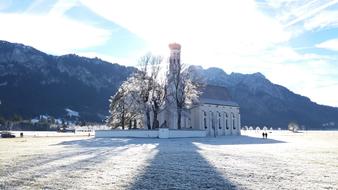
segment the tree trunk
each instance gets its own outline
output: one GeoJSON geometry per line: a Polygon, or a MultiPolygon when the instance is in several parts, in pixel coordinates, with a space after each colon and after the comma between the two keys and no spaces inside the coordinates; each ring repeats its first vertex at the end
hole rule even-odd
{"type": "Polygon", "coordinates": [[[123,109],[122,113],[121,122],[122,128],[124,131],[125,127],[125,115],[124,106],[121,108],[123,109]]]}
{"type": "Polygon", "coordinates": [[[123,113],[122,115],[121,122],[122,130],[126,129],[125,128],[125,117],[123,113]]]}
{"type": "Polygon", "coordinates": [[[182,111],[181,108],[178,108],[177,111],[177,117],[178,117],[177,121],[177,125],[178,129],[181,129],[181,115],[182,111]]]}
{"type": "Polygon", "coordinates": [[[157,118],[157,114],[158,116],[157,111],[153,111],[153,116],[154,114],[153,121],[153,129],[159,128],[159,122],[157,118]]]}
{"type": "Polygon", "coordinates": [[[129,122],[128,129],[130,130],[132,127],[132,119],[130,119],[129,122]]]}
{"type": "Polygon", "coordinates": [[[137,127],[137,120],[135,118],[133,122],[135,122],[133,124],[133,128],[136,129],[137,127]]]}
{"type": "Polygon", "coordinates": [[[147,110],[146,113],[147,125],[149,131],[151,129],[150,116],[150,111],[147,110]]]}

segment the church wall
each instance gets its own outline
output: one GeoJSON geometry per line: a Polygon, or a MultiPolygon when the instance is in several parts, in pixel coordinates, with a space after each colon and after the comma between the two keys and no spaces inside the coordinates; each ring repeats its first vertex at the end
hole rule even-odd
{"type": "Polygon", "coordinates": [[[191,114],[191,123],[192,129],[205,130],[202,127],[202,120],[198,118],[202,117],[202,116],[200,112],[199,107],[195,107],[190,110],[191,114]]]}
{"type": "MultiPolygon", "coordinates": [[[[176,110],[172,109],[165,109],[160,112],[158,116],[159,121],[159,125],[162,126],[162,124],[166,121],[168,129],[177,129],[177,115],[176,110]]],[[[188,117],[182,112],[181,119],[181,128],[184,129],[192,129],[192,122],[190,118],[188,117]]],[[[190,115],[190,113],[187,114],[190,115]]]]}
{"type": "Polygon", "coordinates": [[[236,135],[240,135],[240,119],[239,108],[237,107],[217,105],[203,104],[193,109],[192,114],[193,128],[202,130],[206,130],[209,136],[236,135]]]}
{"type": "MultiPolygon", "coordinates": [[[[185,117],[183,113],[181,123],[182,129],[186,129],[205,130],[208,136],[240,135],[240,115],[238,107],[226,106],[218,105],[204,104],[190,109],[190,117],[185,117]]],[[[163,110],[158,116],[160,125],[161,126],[164,121],[167,121],[167,127],[171,129],[177,129],[177,125],[176,121],[177,117],[175,112],[167,110],[163,110]]]]}

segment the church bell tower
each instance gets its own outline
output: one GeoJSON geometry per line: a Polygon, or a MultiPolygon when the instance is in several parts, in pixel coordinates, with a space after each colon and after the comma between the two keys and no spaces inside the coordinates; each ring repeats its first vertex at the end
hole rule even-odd
{"type": "Polygon", "coordinates": [[[166,121],[167,125],[170,129],[177,129],[177,125],[176,118],[177,118],[175,100],[174,93],[175,95],[175,83],[177,75],[180,71],[181,67],[181,45],[177,43],[172,43],[170,44],[169,45],[170,52],[169,63],[169,67],[167,75],[166,87],[166,95],[165,110],[166,111],[162,112],[163,116],[163,120],[166,121]]]}
{"type": "Polygon", "coordinates": [[[173,43],[169,44],[170,51],[169,64],[169,74],[173,74],[179,72],[178,70],[180,66],[181,62],[181,45],[177,43],[173,43]]]}

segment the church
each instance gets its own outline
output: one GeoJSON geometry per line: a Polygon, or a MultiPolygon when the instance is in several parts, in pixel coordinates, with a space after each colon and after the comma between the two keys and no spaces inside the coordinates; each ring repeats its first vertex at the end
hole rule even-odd
{"type": "MultiPolygon", "coordinates": [[[[181,126],[183,130],[205,130],[208,136],[240,135],[240,125],[241,127],[239,105],[231,100],[231,99],[226,88],[218,86],[207,85],[203,90],[198,102],[189,108],[182,111],[181,126]]],[[[177,129],[177,115],[175,106],[171,104],[165,104],[159,114],[159,123],[161,124],[165,123],[169,129],[177,129]]],[[[176,72],[175,67],[176,63],[180,63],[181,59],[181,44],[174,43],[169,45],[170,50],[169,65],[169,75],[176,72]]]]}

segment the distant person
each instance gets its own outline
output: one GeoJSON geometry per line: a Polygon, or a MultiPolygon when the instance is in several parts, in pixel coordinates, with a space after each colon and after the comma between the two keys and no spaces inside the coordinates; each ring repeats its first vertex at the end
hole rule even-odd
{"type": "Polygon", "coordinates": [[[267,136],[267,132],[263,132],[263,138],[265,138],[266,140],[267,136]]]}
{"type": "Polygon", "coordinates": [[[262,137],[264,140],[265,136],[265,133],[263,131],[262,133],[262,137]]]}

